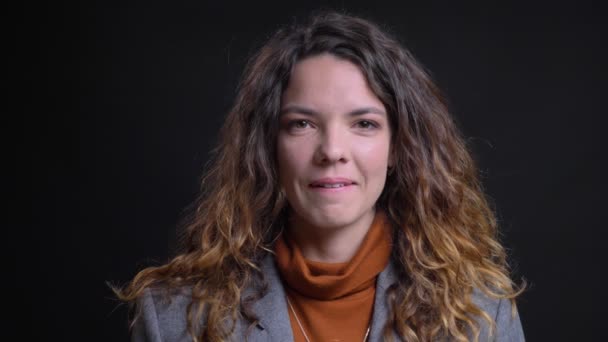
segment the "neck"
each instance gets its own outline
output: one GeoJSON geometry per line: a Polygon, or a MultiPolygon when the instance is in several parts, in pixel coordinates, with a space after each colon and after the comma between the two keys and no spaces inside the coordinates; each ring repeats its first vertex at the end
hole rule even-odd
{"type": "Polygon", "coordinates": [[[289,223],[289,231],[298,245],[304,257],[311,261],[330,263],[339,263],[348,262],[354,255],[359,248],[373,221],[375,216],[375,209],[373,208],[364,214],[353,222],[347,225],[338,227],[316,227],[296,215],[292,216],[289,223]]]}

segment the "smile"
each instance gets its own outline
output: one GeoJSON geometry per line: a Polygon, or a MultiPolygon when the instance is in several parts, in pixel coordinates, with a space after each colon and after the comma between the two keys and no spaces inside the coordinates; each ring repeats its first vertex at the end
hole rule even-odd
{"type": "Polygon", "coordinates": [[[347,178],[341,177],[327,177],[325,178],[317,179],[309,184],[310,187],[319,188],[337,188],[344,187],[357,184],[352,180],[347,178]]]}
{"type": "Polygon", "coordinates": [[[328,194],[333,193],[341,193],[349,190],[353,188],[357,183],[347,178],[326,178],[318,179],[309,184],[309,188],[315,192],[328,194]]]}
{"type": "Polygon", "coordinates": [[[340,183],[336,184],[328,184],[316,185],[312,187],[330,188],[338,188],[346,186],[347,185],[343,183],[340,183]]]}

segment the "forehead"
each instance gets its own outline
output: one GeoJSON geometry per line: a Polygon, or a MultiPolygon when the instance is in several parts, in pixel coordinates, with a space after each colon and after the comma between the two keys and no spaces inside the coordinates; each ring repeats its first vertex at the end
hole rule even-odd
{"type": "Polygon", "coordinates": [[[303,59],[294,66],[287,86],[282,96],[281,105],[297,104],[311,106],[320,111],[348,111],[355,107],[370,106],[376,106],[384,109],[383,105],[370,88],[366,78],[357,65],[349,61],[330,54],[322,54],[303,59]]]}

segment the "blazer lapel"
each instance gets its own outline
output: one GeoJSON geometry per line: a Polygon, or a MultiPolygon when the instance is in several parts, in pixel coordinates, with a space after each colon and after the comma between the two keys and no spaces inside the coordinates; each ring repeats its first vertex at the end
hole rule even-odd
{"type": "MultiPolygon", "coordinates": [[[[384,341],[383,332],[384,326],[388,319],[389,311],[389,306],[387,302],[386,290],[397,281],[396,271],[393,262],[390,260],[387,266],[378,276],[376,283],[376,288],[372,319],[370,330],[369,341],[384,341]]],[[[393,339],[396,341],[400,341],[400,339],[393,331],[393,339]]]]}
{"type": "MultiPolygon", "coordinates": [[[[257,328],[260,333],[264,332],[266,334],[254,334],[260,337],[259,341],[264,341],[293,342],[293,335],[287,307],[286,296],[281,280],[274,262],[274,256],[270,254],[263,259],[261,267],[266,281],[268,284],[268,291],[266,295],[253,304],[253,309],[260,320],[257,328]]],[[[252,333],[249,341],[258,341],[252,333]]]]}
{"type": "MultiPolygon", "coordinates": [[[[260,323],[254,329],[249,336],[248,341],[255,342],[269,341],[286,342],[294,342],[293,334],[288,312],[285,292],[277,269],[274,263],[274,259],[273,255],[267,255],[262,262],[261,268],[266,280],[268,284],[268,291],[266,295],[254,303],[253,308],[254,312],[260,318],[260,323]]],[[[384,325],[388,319],[389,307],[387,301],[386,292],[387,288],[397,281],[395,268],[391,260],[386,267],[378,276],[370,331],[369,341],[384,341],[383,334],[384,325]]],[[[393,332],[393,340],[398,341],[401,339],[393,332]]]]}

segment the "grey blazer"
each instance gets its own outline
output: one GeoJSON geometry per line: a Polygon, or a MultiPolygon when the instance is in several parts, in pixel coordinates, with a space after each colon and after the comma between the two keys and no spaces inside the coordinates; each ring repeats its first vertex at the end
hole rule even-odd
{"type": "MultiPolygon", "coordinates": [[[[285,342],[294,341],[291,328],[284,289],[272,256],[268,255],[263,261],[262,268],[269,286],[268,293],[254,304],[253,308],[260,320],[259,324],[248,331],[249,323],[244,321],[238,321],[232,337],[232,341],[245,341],[245,335],[249,332],[247,341],[256,342],[268,341],[285,342]]],[[[190,301],[190,297],[187,292],[182,295],[175,295],[169,303],[161,302],[160,294],[146,289],[144,294],[136,304],[141,316],[136,320],[132,333],[132,342],[191,341],[186,328],[186,308],[190,301]]],[[[523,331],[518,314],[512,319],[511,312],[511,303],[507,300],[499,300],[491,299],[478,292],[474,292],[473,301],[483,310],[495,318],[496,326],[496,331],[492,338],[488,337],[488,327],[483,319],[478,320],[481,327],[480,341],[524,341],[523,331]]],[[[388,306],[386,302],[385,290],[392,284],[396,282],[396,275],[393,264],[389,262],[387,268],[380,273],[378,278],[370,332],[369,341],[382,341],[382,331],[388,315],[388,306]]],[[[400,341],[396,334],[393,340],[400,341]]]]}

